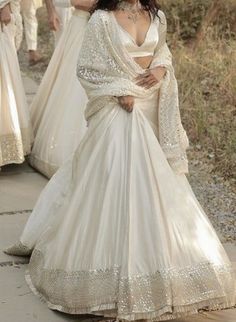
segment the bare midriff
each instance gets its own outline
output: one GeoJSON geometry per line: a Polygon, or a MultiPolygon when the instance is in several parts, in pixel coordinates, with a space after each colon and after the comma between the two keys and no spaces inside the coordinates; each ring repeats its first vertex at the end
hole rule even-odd
{"type": "Polygon", "coordinates": [[[144,57],[135,57],[133,58],[137,64],[141,66],[144,69],[150,68],[149,67],[153,59],[153,56],[146,56],[144,57]]]}

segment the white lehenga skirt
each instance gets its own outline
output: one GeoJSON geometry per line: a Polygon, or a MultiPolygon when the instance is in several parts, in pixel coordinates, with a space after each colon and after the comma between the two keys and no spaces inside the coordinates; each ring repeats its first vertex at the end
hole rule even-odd
{"type": "Polygon", "coordinates": [[[86,130],[86,123],[84,117],[84,111],[87,101],[87,97],[76,76],[76,68],[79,52],[82,42],[85,29],[89,16],[87,12],[79,10],[75,10],[72,17],[60,39],[56,48],[35,98],[31,106],[31,116],[35,138],[30,160],[31,165],[48,177],[51,177],[56,171],[73,152],[78,145],[86,130]]]}
{"type": "Polygon", "coordinates": [[[88,129],[73,158],[66,163],[53,177],[39,199],[21,239],[21,243],[26,248],[34,248],[26,277],[31,289],[45,301],[50,308],[73,314],[88,313],[115,317],[122,320],[131,320],[144,319],[158,321],[195,313],[200,309],[217,309],[233,306],[235,302],[235,281],[231,264],[215,232],[193,193],[185,176],[175,174],[170,167],[154,133],[157,129],[157,97],[152,97],[147,101],[136,99],[133,113],[128,113],[119,107],[116,102],[111,102],[90,120],[88,129]]]}
{"type": "Polygon", "coordinates": [[[22,163],[24,160],[24,156],[30,153],[32,140],[32,130],[31,130],[29,113],[22,81],[20,71],[15,45],[15,36],[16,28],[13,22],[6,26],[0,27],[0,166],[2,166],[13,163],[22,163]]]}

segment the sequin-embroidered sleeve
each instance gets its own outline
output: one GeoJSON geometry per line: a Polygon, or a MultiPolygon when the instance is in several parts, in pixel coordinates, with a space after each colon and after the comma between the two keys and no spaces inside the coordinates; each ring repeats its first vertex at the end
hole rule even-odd
{"type": "Polygon", "coordinates": [[[95,13],[91,18],[88,24],[87,29],[85,33],[84,39],[78,60],[77,69],[77,75],[79,79],[87,81],[96,85],[96,87],[103,85],[103,82],[106,76],[103,72],[107,69],[105,64],[107,59],[106,54],[105,47],[103,53],[102,50],[103,36],[102,25],[97,13],[95,13]]]}

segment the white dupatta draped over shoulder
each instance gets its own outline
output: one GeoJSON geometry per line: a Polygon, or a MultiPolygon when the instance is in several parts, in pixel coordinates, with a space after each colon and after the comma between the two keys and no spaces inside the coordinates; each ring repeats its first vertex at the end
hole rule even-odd
{"type": "Polygon", "coordinates": [[[155,24],[158,29],[159,39],[153,61],[150,67],[165,66],[167,70],[166,75],[161,83],[147,90],[141,87],[136,85],[134,79],[140,74],[145,72],[132,58],[122,44],[119,35],[118,27],[113,13],[97,10],[92,16],[89,22],[80,54],[78,59],[77,74],[89,97],[89,101],[85,113],[87,121],[97,112],[104,107],[110,101],[115,99],[114,97],[129,95],[141,98],[147,98],[155,91],[160,90],[158,106],[159,106],[159,142],[171,166],[176,173],[188,173],[188,163],[186,155],[186,150],[188,146],[188,139],[182,125],[179,110],[178,91],[177,82],[174,73],[171,54],[166,43],[166,20],[163,12],[159,10],[159,16],[154,19],[155,24]]]}

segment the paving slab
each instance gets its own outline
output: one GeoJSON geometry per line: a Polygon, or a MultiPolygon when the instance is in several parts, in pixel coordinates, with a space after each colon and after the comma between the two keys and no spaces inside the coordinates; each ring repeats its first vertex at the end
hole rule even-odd
{"type": "Polygon", "coordinates": [[[29,78],[25,75],[23,73],[22,78],[26,94],[28,105],[30,105],[31,104],[36,92],[38,87],[37,83],[33,81],[33,80],[29,78]]]}
{"type": "Polygon", "coordinates": [[[4,176],[19,173],[30,173],[34,172],[32,173],[38,172],[32,168],[27,162],[26,160],[24,163],[20,164],[10,164],[5,166],[1,168],[0,176],[4,176]]]}
{"type": "Polygon", "coordinates": [[[229,310],[218,311],[206,313],[205,312],[197,315],[191,316],[187,318],[181,319],[171,320],[174,322],[235,322],[236,320],[236,309],[227,309],[229,310]]]}
{"type": "Polygon", "coordinates": [[[0,213],[7,212],[12,212],[22,210],[28,210],[33,209],[34,206],[40,193],[48,181],[45,177],[35,172],[13,172],[15,171],[7,173],[3,171],[0,176],[0,213]]]}
{"type": "Polygon", "coordinates": [[[90,317],[81,316],[81,317],[76,316],[72,316],[49,310],[47,306],[37,297],[32,294],[25,281],[24,275],[28,265],[14,265],[16,266],[5,267],[1,267],[0,270],[1,277],[0,282],[0,322],[64,322],[91,321],[90,317]]]}
{"type": "MultiPolygon", "coordinates": [[[[224,244],[223,244],[226,251],[231,261],[236,263],[236,245],[232,243],[226,243],[224,244]]],[[[234,321],[236,322],[236,320],[234,321]]]]}
{"type": "MultiPolygon", "coordinates": [[[[6,255],[3,251],[5,249],[11,245],[12,245],[17,241],[18,241],[22,232],[29,215],[30,214],[26,212],[22,212],[22,213],[14,215],[0,215],[0,268],[7,263],[23,263],[28,262],[27,258],[11,256],[6,255]]],[[[2,278],[1,271],[0,269],[0,279],[2,278]]]]}

